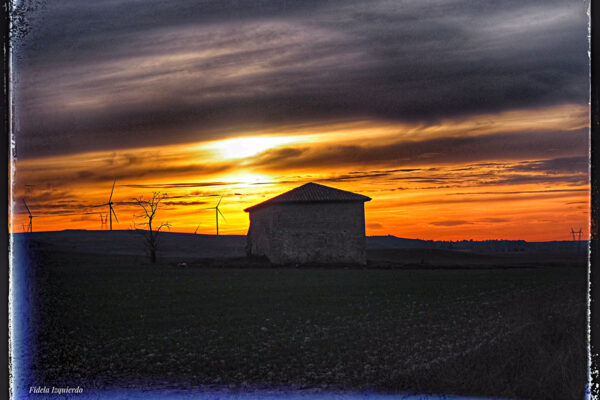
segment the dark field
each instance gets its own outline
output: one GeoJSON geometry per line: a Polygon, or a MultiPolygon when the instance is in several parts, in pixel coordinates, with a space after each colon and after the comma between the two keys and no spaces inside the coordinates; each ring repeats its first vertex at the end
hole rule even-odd
{"type": "Polygon", "coordinates": [[[383,269],[205,268],[175,268],[172,261],[154,267],[138,256],[88,254],[54,250],[45,246],[32,248],[31,292],[34,309],[31,384],[78,385],[88,388],[143,387],[169,388],[228,387],[235,389],[281,387],[475,395],[509,398],[551,399],[582,399],[586,382],[586,268],[456,269],[387,270],[383,269]]]}

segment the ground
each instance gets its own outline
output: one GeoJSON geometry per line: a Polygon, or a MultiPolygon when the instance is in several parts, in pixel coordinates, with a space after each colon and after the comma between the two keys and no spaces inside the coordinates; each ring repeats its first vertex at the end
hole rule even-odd
{"type": "Polygon", "coordinates": [[[586,381],[586,268],[577,267],[450,269],[257,268],[247,264],[242,268],[202,268],[202,261],[188,260],[189,268],[179,268],[173,258],[153,266],[137,255],[91,254],[44,245],[34,241],[18,260],[30,257],[26,291],[31,296],[31,379],[36,385],[45,383],[102,388],[128,387],[183,388],[211,387],[252,388],[310,388],[392,392],[437,393],[537,399],[582,399],[586,381]]]}

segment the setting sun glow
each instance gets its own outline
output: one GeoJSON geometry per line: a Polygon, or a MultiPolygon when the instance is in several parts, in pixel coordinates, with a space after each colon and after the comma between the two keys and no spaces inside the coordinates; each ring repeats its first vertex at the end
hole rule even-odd
{"type": "MultiPolygon", "coordinates": [[[[382,124],[377,121],[296,129],[294,134],[284,135],[260,134],[198,143],[46,157],[17,162],[16,197],[25,197],[35,217],[35,230],[57,230],[71,228],[99,229],[102,209],[92,207],[107,201],[113,179],[117,178],[114,197],[119,223],[115,223],[116,229],[127,229],[137,211],[130,199],[157,191],[169,194],[157,217],[170,223],[173,231],[214,233],[212,214],[207,209],[223,196],[221,207],[227,219],[219,228],[224,234],[246,234],[249,219],[243,209],[311,181],[367,195],[374,199],[366,205],[366,229],[368,235],[388,235],[428,239],[506,239],[557,240],[567,238],[571,225],[587,230],[589,185],[585,160],[569,147],[586,136],[571,130],[585,125],[585,112],[573,106],[519,112],[522,127],[553,114],[553,123],[566,129],[568,142],[560,158],[542,148],[550,135],[522,134],[514,125],[515,114],[487,115],[426,126],[402,124],[395,131],[389,123],[382,124]],[[490,139],[496,130],[522,141],[521,147],[496,149],[497,143],[490,139]],[[476,148],[463,138],[439,140],[439,135],[452,136],[460,130],[468,130],[472,139],[490,143],[476,148]],[[504,159],[494,159],[496,151],[508,151],[504,159]],[[527,160],[521,159],[523,152],[532,153],[527,160]],[[523,221],[527,221],[527,231],[523,232],[523,221]]],[[[21,232],[27,224],[26,210],[17,201],[12,229],[21,232]]]]}
{"type": "Polygon", "coordinates": [[[266,136],[262,137],[258,136],[256,137],[244,137],[222,140],[208,143],[200,147],[204,149],[215,152],[215,156],[225,160],[245,158],[254,156],[267,150],[291,143],[297,143],[302,140],[300,137],[274,136],[266,136]]]}

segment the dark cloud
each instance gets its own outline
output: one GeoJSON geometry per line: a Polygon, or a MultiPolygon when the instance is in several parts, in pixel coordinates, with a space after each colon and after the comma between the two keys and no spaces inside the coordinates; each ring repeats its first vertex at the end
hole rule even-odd
{"type": "Polygon", "coordinates": [[[386,177],[390,176],[393,172],[391,171],[389,172],[367,172],[359,174],[349,174],[336,176],[328,178],[320,179],[319,182],[339,182],[360,180],[368,178],[375,178],[386,177]]]}
{"type": "Polygon", "coordinates": [[[430,225],[441,226],[455,226],[471,224],[471,222],[462,220],[448,220],[446,221],[440,221],[430,222],[430,225]]]}
{"type": "Polygon", "coordinates": [[[116,169],[111,172],[106,170],[98,171],[92,171],[86,170],[77,172],[75,180],[87,182],[102,182],[111,181],[116,178],[120,181],[131,179],[136,179],[151,176],[155,178],[162,176],[179,176],[185,174],[208,174],[220,172],[225,172],[234,166],[227,164],[220,164],[208,166],[204,164],[189,164],[178,166],[152,165],[152,163],[146,163],[129,168],[125,167],[116,169]]]}
{"type": "MultiPolygon", "coordinates": [[[[453,188],[485,186],[531,184],[564,185],[575,186],[589,184],[586,157],[574,157],[527,161],[513,161],[514,158],[533,156],[540,153],[528,153],[532,149],[521,148],[525,153],[513,153],[509,146],[505,146],[494,157],[507,159],[503,162],[477,163],[460,168],[447,167],[429,168],[410,168],[368,169],[362,172],[352,171],[345,174],[334,174],[316,179],[310,176],[295,176],[293,180],[282,180],[266,182],[256,182],[252,185],[295,184],[299,185],[313,180],[322,184],[366,181],[383,184],[381,191],[449,189],[453,188]],[[388,187],[387,183],[399,181],[409,184],[422,184],[418,186],[388,187]]],[[[291,159],[285,161],[290,168],[339,166],[363,161],[363,156],[370,160],[366,164],[389,163],[410,164],[413,160],[402,159],[398,160],[390,159],[383,148],[370,149],[366,144],[360,151],[356,151],[345,161],[341,153],[338,158],[330,152],[323,157],[295,160],[291,159]],[[377,154],[377,158],[369,158],[371,154],[377,154]]],[[[545,189],[532,190],[476,191],[449,193],[447,195],[505,195],[560,192],[588,191],[582,188],[566,189],[545,189]]],[[[452,156],[462,160],[467,159],[460,146],[453,146],[450,151],[455,152],[452,156]]],[[[445,154],[439,153],[437,158],[426,162],[446,163],[445,154]]],[[[279,159],[276,165],[266,164],[265,168],[285,169],[287,164],[279,164],[279,159]]],[[[270,161],[269,151],[257,157],[260,162],[270,161]]],[[[320,154],[318,149],[306,149],[307,154],[320,154]]],[[[412,152],[418,162],[421,158],[418,152],[412,152]]],[[[512,140],[517,144],[528,141],[524,137],[523,140],[512,140]]],[[[585,145],[573,147],[582,151],[585,145]]],[[[410,145],[406,145],[405,151],[411,152],[410,145]]],[[[483,148],[490,138],[484,138],[483,148]]],[[[577,136],[585,142],[585,135],[577,136]]],[[[400,142],[394,147],[404,147],[400,142]]],[[[487,157],[484,151],[480,156],[487,157]]],[[[430,147],[429,141],[424,147],[430,147]]],[[[477,152],[468,151],[473,154],[477,152]]]]}
{"type": "Polygon", "coordinates": [[[240,182],[188,182],[184,183],[172,183],[160,184],[156,183],[144,184],[127,184],[122,186],[133,188],[137,188],[160,189],[167,189],[172,188],[176,189],[185,188],[208,187],[219,186],[226,186],[238,184],[240,182]]]}
{"type": "Polygon", "coordinates": [[[430,200],[403,201],[400,207],[405,207],[414,206],[419,207],[429,205],[462,204],[471,203],[484,203],[489,205],[490,202],[495,201],[501,202],[506,207],[510,207],[509,202],[520,202],[529,200],[538,201],[542,199],[555,199],[572,197],[574,193],[579,191],[573,191],[551,192],[543,192],[527,194],[515,194],[511,195],[499,194],[492,196],[485,197],[479,196],[473,196],[457,198],[453,197],[442,197],[430,200]]]}
{"type": "Polygon", "coordinates": [[[49,202],[55,204],[67,201],[72,201],[77,196],[70,191],[59,188],[49,187],[39,190],[30,190],[36,187],[25,187],[21,195],[22,199],[20,199],[14,204],[18,207],[22,206],[25,210],[25,206],[23,200],[27,203],[30,208],[34,205],[49,202]]]}
{"type": "MultiPolygon", "coordinates": [[[[105,206],[100,206],[83,201],[69,199],[70,195],[65,195],[65,199],[61,200],[50,200],[46,197],[37,197],[28,196],[27,201],[28,205],[33,215],[40,217],[46,215],[62,216],[85,215],[92,215],[99,218],[99,214],[106,214],[105,206]]],[[[17,202],[13,210],[13,214],[27,215],[27,211],[21,202],[17,202]]],[[[134,202],[116,202],[115,205],[130,205],[134,202]]]]}
{"type": "Polygon", "coordinates": [[[483,219],[479,219],[478,222],[491,223],[498,223],[509,222],[510,220],[511,219],[501,218],[481,218],[483,219]]]}
{"type": "MultiPolygon", "coordinates": [[[[500,133],[480,136],[436,138],[420,141],[400,141],[392,144],[380,145],[367,144],[363,145],[341,145],[296,149],[296,152],[290,152],[287,148],[266,151],[255,158],[253,165],[270,169],[292,169],[300,167],[328,167],[344,165],[364,165],[383,164],[399,166],[474,162],[492,159],[505,160],[537,159],[551,157],[558,152],[562,155],[576,156],[578,160],[587,153],[589,145],[588,130],[583,129],[576,131],[555,131],[500,133]],[[280,157],[283,152],[291,155],[287,157],[280,157]]],[[[536,168],[569,164],[560,158],[549,164],[539,164],[536,168]]],[[[436,178],[436,183],[442,178],[436,178]]]]}
{"type": "Polygon", "coordinates": [[[164,205],[179,206],[191,206],[204,205],[209,203],[205,201],[204,201],[164,201],[163,203],[164,205]]]}
{"type": "Polygon", "coordinates": [[[584,185],[589,184],[589,177],[585,175],[552,176],[541,175],[514,175],[512,176],[504,176],[497,179],[486,181],[482,181],[481,184],[502,185],[538,184],[547,184],[568,183],[574,185],[584,185]]]}
{"type": "MultiPolygon", "coordinates": [[[[179,184],[131,184],[127,183],[143,177],[150,177],[154,179],[169,178],[179,178],[183,175],[194,176],[199,176],[224,172],[231,170],[236,166],[232,163],[213,163],[209,164],[189,163],[177,165],[168,164],[169,158],[156,155],[156,159],[148,158],[134,165],[115,161],[110,167],[88,169],[87,165],[81,165],[82,170],[77,168],[43,167],[23,165],[16,170],[22,176],[26,177],[27,181],[36,183],[35,187],[43,186],[54,187],[64,187],[65,184],[72,185],[84,183],[106,184],[108,192],[115,178],[118,186],[161,189],[172,187],[198,187],[234,184],[227,182],[195,182],[179,184]]],[[[20,191],[21,182],[17,181],[15,185],[16,189],[20,191]]]]}
{"type": "MultiPolygon", "coordinates": [[[[458,195],[462,196],[469,195],[467,196],[478,195],[504,195],[525,194],[540,193],[538,194],[551,193],[566,193],[585,192],[589,191],[588,189],[578,188],[571,189],[549,189],[531,190],[509,191],[496,191],[474,192],[464,192],[450,193],[447,195],[458,195]]],[[[569,204],[576,204],[574,203],[566,203],[569,204]]]]}
{"type": "Polygon", "coordinates": [[[587,104],[588,94],[587,19],[584,4],[567,1],[491,2],[440,0],[433,6],[417,1],[402,2],[316,1],[288,2],[274,1],[197,1],[159,2],[119,1],[87,2],[66,0],[49,2],[32,22],[30,34],[18,45],[15,80],[17,112],[17,153],[21,157],[199,141],[284,125],[359,119],[435,122],[443,118],[569,103],[587,104]]]}
{"type": "Polygon", "coordinates": [[[579,157],[567,157],[536,161],[524,161],[510,168],[512,171],[528,172],[535,171],[543,172],[549,174],[555,174],[568,172],[570,173],[574,172],[587,173],[590,163],[589,156],[581,156],[579,157]]]}

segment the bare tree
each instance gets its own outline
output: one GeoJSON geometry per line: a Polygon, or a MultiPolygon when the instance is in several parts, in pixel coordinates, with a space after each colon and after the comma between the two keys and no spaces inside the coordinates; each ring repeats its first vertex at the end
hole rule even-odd
{"type": "Polygon", "coordinates": [[[161,201],[167,197],[167,193],[153,192],[152,199],[146,200],[141,196],[138,198],[134,199],[135,203],[142,208],[144,213],[138,216],[134,215],[134,218],[140,218],[144,219],[144,222],[137,224],[141,226],[147,226],[148,230],[143,230],[144,237],[146,241],[146,246],[149,250],[152,263],[156,263],[156,254],[159,243],[158,236],[162,228],[170,228],[169,222],[161,223],[156,228],[156,224],[153,226],[155,216],[161,202],[161,201]]]}

